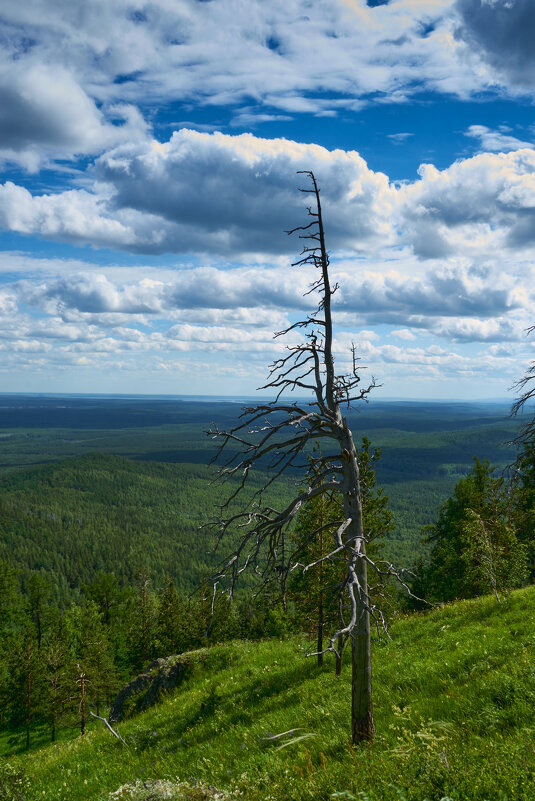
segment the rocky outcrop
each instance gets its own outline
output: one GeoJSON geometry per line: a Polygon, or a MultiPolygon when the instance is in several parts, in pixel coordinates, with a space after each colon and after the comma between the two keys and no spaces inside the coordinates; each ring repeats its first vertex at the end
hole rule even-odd
{"type": "Polygon", "coordinates": [[[118,693],[112,704],[109,717],[110,722],[120,721],[145,710],[157,703],[163,696],[181,684],[190,674],[194,665],[206,657],[202,651],[197,651],[155,660],[148,665],[145,671],[136,677],[118,693]]]}

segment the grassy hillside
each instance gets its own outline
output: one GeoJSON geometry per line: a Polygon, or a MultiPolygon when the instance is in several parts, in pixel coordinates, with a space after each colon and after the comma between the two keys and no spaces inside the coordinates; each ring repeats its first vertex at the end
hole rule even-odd
{"type": "Polygon", "coordinates": [[[85,738],[52,746],[24,757],[10,757],[11,769],[26,772],[30,784],[25,801],[100,801],[128,781],[155,779],[206,782],[248,801],[326,799],[334,796],[365,801],[440,801],[532,801],[535,796],[535,669],[535,587],[515,592],[500,605],[492,597],[454,604],[432,612],[397,620],[390,641],[374,645],[374,676],[377,737],[374,747],[351,748],[349,737],[349,665],[337,681],[329,665],[319,670],[297,641],[237,642],[211,649],[198,664],[191,677],[159,706],[123,724],[120,729],[129,746],[123,746],[105,731],[92,730],[85,738]]]}

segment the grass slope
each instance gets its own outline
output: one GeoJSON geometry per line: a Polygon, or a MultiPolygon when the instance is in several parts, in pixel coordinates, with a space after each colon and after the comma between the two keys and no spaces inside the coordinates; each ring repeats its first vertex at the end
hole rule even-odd
{"type": "Polygon", "coordinates": [[[394,625],[392,641],[374,647],[374,677],[377,738],[373,747],[352,748],[348,738],[350,669],[346,663],[342,679],[336,680],[328,664],[320,671],[296,641],[237,642],[211,649],[186,683],[159,706],[123,724],[120,728],[129,745],[126,749],[107,732],[94,730],[84,738],[47,748],[27,756],[9,758],[12,768],[26,771],[31,783],[26,801],[99,801],[128,781],[155,779],[207,782],[249,801],[328,799],[336,793],[366,801],[439,801],[532,801],[535,796],[535,675],[533,655],[535,643],[535,588],[531,587],[514,593],[500,605],[491,597],[456,603],[430,613],[403,618],[394,625]],[[269,737],[290,731],[294,733],[274,740],[269,737]]]}

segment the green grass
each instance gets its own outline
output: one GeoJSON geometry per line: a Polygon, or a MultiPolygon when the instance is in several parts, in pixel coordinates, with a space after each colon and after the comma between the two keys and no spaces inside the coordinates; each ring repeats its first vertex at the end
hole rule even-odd
{"type": "Polygon", "coordinates": [[[119,726],[127,749],[104,730],[93,730],[83,738],[55,745],[27,755],[8,758],[12,769],[25,771],[30,783],[26,801],[97,801],[127,782],[151,779],[209,783],[248,801],[327,799],[337,792],[366,801],[440,801],[532,801],[535,797],[535,668],[535,587],[517,591],[500,605],[491,597],[457,603],[429,613],[396,620],[391,640],[374,646],[374,695],[377,736],[374,745],[352,748],[349,739],[349,664],[338,681],[329,664],[319,671],[313,660],[304,658],[303,643],[296,641],[237,642],[212,648],[190,678],[159,706],[119,726]],[[294,733],[273,741],[272,735],[290,731],[294,733]]]}

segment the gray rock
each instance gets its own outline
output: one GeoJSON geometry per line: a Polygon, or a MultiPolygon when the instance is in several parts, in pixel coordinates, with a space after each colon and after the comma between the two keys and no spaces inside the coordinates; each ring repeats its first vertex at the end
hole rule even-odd
{"type": "Polygon", "coordinates": [[[145,710],[159,702],[162,696],[179,686],[190,674],[194,664],[206,658],[204,652],[198,651],[157,659],[150,663],[144,672],[140,674],[121,690],[112,703],[109,718],[110,722],[120,721],[145,710]]]}

